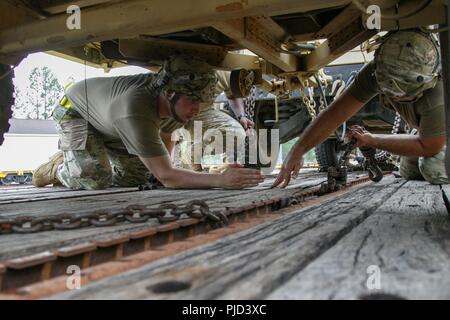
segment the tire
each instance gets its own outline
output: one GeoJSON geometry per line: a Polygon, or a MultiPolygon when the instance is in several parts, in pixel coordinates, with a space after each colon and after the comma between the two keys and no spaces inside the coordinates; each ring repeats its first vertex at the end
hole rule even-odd
{"type": "MultiPolygon", "coordinates": [[[[12,71],[0,80],[0,145],[2,145],[4,138],[4,133],[8,131],[10,126],[9,121],[12,115],[12,110],[11,108],[14,103],[14,87],[13,82],[14,72],[12,71]]],[[[10,66],[0,64],[0,77],[10,70],[10,66]]]]}
{"type": "Polygon", "coordinates": [[[336,139],[328,139],[323,143],[315,147],[315,151],[316,159],[322,172],[328,172],[328,167],[337,166],[340,153],[337,149],[338,145],[336,139]]]}

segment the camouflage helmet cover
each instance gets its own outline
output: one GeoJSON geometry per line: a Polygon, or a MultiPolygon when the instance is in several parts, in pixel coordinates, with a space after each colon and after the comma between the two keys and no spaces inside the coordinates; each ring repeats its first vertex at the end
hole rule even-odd
{"type": "Polygon", "coordinates": [[[212,67],[204,61],[192,56],[178,55],[179,56],[174,56],[165,61],[155,80],[155,85],[163,90],[177,93],[177,94],[189,96],[192,100],[202,102],[207,102],[213,99],[214,95],[214,90],[217,83],[217,78],[212,67]]]}
{"type": "Polygon", "coordinates": [[[389,34],[375,54],[375,61],[376,65],[375,72],[376,79],[380,90],[389,97],[419,97],[425,90],[435,87],[438,78],[440,63],[439,51],[436,42],[431,39],[431,36],[415,30],[408,30],[389,34]]]}

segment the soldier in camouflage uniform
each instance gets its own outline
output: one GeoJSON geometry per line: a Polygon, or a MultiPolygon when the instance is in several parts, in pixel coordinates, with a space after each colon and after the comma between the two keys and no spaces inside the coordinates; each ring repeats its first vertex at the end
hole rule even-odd
{"type": "Polygon", "coordinates": [[[306,129],[288,156],[274,185],[284,187],[288,184],[292,176],[296,176],[300,169],[303,156],[311,148],[327,139],[335,129],[361,109],[365,104],[378,93],[387,105],[397,111],[409,126],[417,130],[418,135],[386,135],[372,134],[359,127],[350,128],[350,136],[357,140],[357,146],[365,145],[401,156],[400,174],[407,180],[425,180],[433,184],[447,184],[449,180],[445,171],[445,154],[446,134],[443,84],[440,75],[440,60],[438,43],[431,34],[414,29],[389,33],[385,36],[375,54],[375,59],[364,67],[346,91],[306,129]]]}
{"type": "MultiPolygon", "coordinates": [[[[180,158],[182,167],[188,167],[196,171],[202,171],[201,159],[196,159],[194,155],[194,150],[200,150],[203,155],[204,148],[210,141],[210,136],[204,134],[207,132],[214,132],[218,130],[224,139],[222,142],[225,150],[226,142],[226,137],[236,137],[236,141],[244,141],[246,134],[246,130],[254,128],[254,123],[246,117],[244,109],[244,104],[242,99],[233,98],[230,87],[230,72],[224,71],[215,71],[218,81],[214,91],[214,95],[210,101],[200,104],[200,112],[191,121],[186,124],[180,123],[172,119],[165,120],[161,129],[163,133],[179,135],[184,140],[180,145],[180,158]],[[215,99],[223,92],[228,99],[231,109],[235,114],[237,121],[231,116],[214,105],[215,99]],[[199,122],[202,128],[201,135],[201,139],[194,140],[194,122],[199,122]]],[[[234,162],[234,159],[226,159],[227,163],[234,162]]],[[[238,153],[237,158],[241,156],[238,153]]]]}
{"type": "Polygon", "coordinates": [[[169,155],[160,135],[161,121],[171,118],[181,123],[187,123],[198,113],[200,104],[211,100],[216,86],[217,79],[211,67],[204,62],[193,57],[179,56],[167,60],[158,74],[144,74],[132,76],[109,78],[94,78],[72,85],[66,92],[66,96],[55,109],[53,115],[57,125],[62,153],[57,154],[47,163],[39,167],[33,174],[33,184],[38,187],[58,183],[70,188],[91,190],[108,188],[110,186],[136,186],[146,183],[151,173],[168,188],[197,188],[220,187],[233,189],[256,186],[265,179],[258,171],[241,168],[237,165],[231,166],[219,174],[202,174],[172,167],[169,155]]]}

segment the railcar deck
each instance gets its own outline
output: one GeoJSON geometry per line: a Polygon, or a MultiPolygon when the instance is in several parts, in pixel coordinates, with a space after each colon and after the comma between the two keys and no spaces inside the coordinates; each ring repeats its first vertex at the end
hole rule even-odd
{"type": "Polygon", "coordinates": [[[314,190],[326,179],[326,174],[309,172],[303,174],[285,190],[269,188],[273,177],[257,188],[238,191],[216,190],[159,190],[139,191],[135,188],[114,188],[103,191],[73,191],[62,188],[36,189],[28,186],[4,187],[0,188],[0,221],[21,216],[50,216],[63,213],[83,213],[95,210],[118,210],[134,204],[150,207],[168,203],[182,205],[193,199],[206,201],[212,211],[226,208],[230,225],[221,227],[206,220],[198,220],[186,216],[176,221],[161,224],[155,218],[143,223],[120,223],[107,227],[91,227],[72,230],[0,234],[0,299],[40,298],[79,299],[370,299],[380,297],[414,299],[423,298],[450,299],[450,218],[443,199],[443,193],[450,194],[450,188],[417,181],[406,181],[387,174],[380,183],[364,182],[365,173],[355,172],[349,174],[349,180],[361,183],[319,198],[314,190]],[[66,287],[68,265],[76,265],[83,269],[81,290],[68,291],[66,287]]]}

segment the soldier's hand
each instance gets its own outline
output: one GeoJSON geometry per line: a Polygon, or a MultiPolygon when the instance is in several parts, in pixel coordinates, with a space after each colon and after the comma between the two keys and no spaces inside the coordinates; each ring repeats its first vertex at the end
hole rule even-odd
{"type": "Polygon", "coordinates": [[[372,134],[370,133],[362,127],[360,126],[353,126],[349,128],[347,135],[347,136],[350,140],[352,138],[356,139],[357,143],[356,142],[356,147],[362,147],[360,146],[370,145],[370,142],[372,138],[372,134]]]}
{"type": "Polygon", "coordinates": [[[249,169],[243,168],[243,166],[239,164],[231,164],[222,172],[221,176],[222,182],[222,186],[226,189],[241,189],[249,187],[254,187],[263,182],[265,178],[259,170],[249,169]]]}
{"type": "Polygon", "coordinates": [[[300,154],[295,151],[295,148],[292,148],[284,162],[278,176],[272,185],[272,188],[279,186],[284,189],[289,183],[292,177],[296,179],[303,164],[303,154],[300,154]]]}
{"type": "Polygon", "coordinates": [[[251,129],[254,128],[254,122],[249,119],[245,117],[241,117],[240,122],[240,123],[245,130],[251,129]]]}

